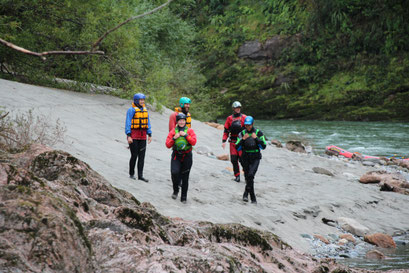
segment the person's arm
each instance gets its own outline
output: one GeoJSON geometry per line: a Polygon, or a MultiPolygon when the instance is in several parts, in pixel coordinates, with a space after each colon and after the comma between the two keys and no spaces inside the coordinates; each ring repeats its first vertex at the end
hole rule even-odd
{"type": "Polygon", "coordinates": [[[263,150],[265,149],[267,145],[264,134],[259,130],[257,134],[257,138],[258,146],[263,150]]]}
{"type": "Polygon", "coordinates": [[[173,131],[170,131],[167,137],[166,142],[166,147],[169,148],[173,147],[173,146],[175,142],[174,138],[175,134],[175,130],[171,130],[173,131]]]}
{"type": "Polygon", "coordinates": [[[222,139],[222,141],[224,144],[227,140],[229,136],[231,124],[231,116],[229,116],[226,120],[224,126],[224,131],[222,139]]]}
{"type": "Polygon", "coordinates": [[[186,140],[188,141],[190,145],[194,146],[196,144],[197,140],[197,138],[195,132],[194,133],[193,129],[189,128],[187,132],[186,140]]]}
{"type": "Polygon", "coordinates": [[[240,132],[237,138],[237,140],[235,144],[236,144],[236,148],[238,152],[239,151],[242,149],[243,138],[242,140],[243,136],[243,134],[244,133],[240,132]]]}
{"type": "Polygon", "coordinates": [[[177,114],[178,113],[174,112],[170,115],[169,120],[169,132],[173,130],[176,126],[176,116],[177,114]]]}
{"type": "Polygon", "coordinates": [[[151,128],[150,117],[148,113],[148,127],[147,131],[148,139],[148,144],[150,144],[152,140],[152,130],[151,128]]]}
{"type": "Polygon", "coordinates": [[[135,113],[135,112],[134,108],[130,107],[127,112],[126,116],[125,129],[125,133],[127,136],[127,141],[130,145],[131,144],[133,140],[132,141],[131,134],[131,127],[132,119],[135,113]]]}

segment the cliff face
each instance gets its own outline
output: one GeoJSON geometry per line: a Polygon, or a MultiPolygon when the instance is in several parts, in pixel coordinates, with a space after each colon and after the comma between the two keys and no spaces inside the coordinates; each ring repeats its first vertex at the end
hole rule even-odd
{"type": "Polygon", "coordinates": [[[150,203],[141,203],[128,193],[110,186],[108,182],[85,163],[65,152],[51,150],[43,146],[33,146],[27,152],[16,154],[0,153],[0,272],[7,272],[258,272],[328,272],[327,270],[343,269],[331,260],[319,261],[309,256],[299,254],[272,233],[263,232],[236,224],[216,225],[209,222],[191,222],[176,218],[168,218],[160,215],[150,203]]]}

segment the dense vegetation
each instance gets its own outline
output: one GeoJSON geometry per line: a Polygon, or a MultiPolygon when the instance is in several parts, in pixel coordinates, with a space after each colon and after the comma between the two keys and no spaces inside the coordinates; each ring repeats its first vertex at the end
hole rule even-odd
{"type": "MultiPolygon", "coordinates": [[[[226,115],[233,100],[241,100],[246,113],[262,118],[344,119],[353,120],[409,120],[409,7],[404,0],[266,0],[253,1],[243,0],[174,0],[169,7],[124,26],[108,36],[99,48],[107,53],[103,56],[56,56],[47,58],[45,62],[0,46],[0,62],[11,71],[18,73],[20,80],[48,84],[55,77],[99,84],[117,88],[120,95],[127,97],[138,89],[147,93],[151,102],[173,106],[180,95],[193,97],[192,113],[203,120],[226,115]],[[271,55],[256,59],[237,57],[241,48],[247,41],[258,41],[263,45],[276,38],[286,43],[271,55]]],[[[80,1],[76,0],[0,0],[0,31],[2,38],[33,51],[42,51],[60,49],[87,49],[105,31],[130,17],[148,10],[165,2],[144,0],[123,1],[101,0],[80,1]]],[[[1,77],[11,77],[6,72],[1,77]]]]}

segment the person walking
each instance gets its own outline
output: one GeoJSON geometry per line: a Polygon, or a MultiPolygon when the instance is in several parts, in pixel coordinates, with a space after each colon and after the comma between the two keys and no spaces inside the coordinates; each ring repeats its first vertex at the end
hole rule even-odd
{"type": "Polygon", "coordinates": [[[129,163],[129,178],[136,180],[135,173],[135,164],[138,159],[137,168],[137,172],[138,180],[146,182],[150,181],[143,176],[144,161],[145,157],[147,140],[146,140],[148,135],[148,144],[150,144],[152,139],[152,133],[149,115],[147,110],[145,106],[145,95],[141,93],[134,94],[132,106],[128,109],[126,117],[125,128],[125,133],[127,136],[127,141],[129,145],[131,156],[129,163]]]}
{"type": "Polygon", "coordinates": [[[244,123],[245,129],[239,133],[238,138],[236,145],[238,150],[242,150],[242,158],[241,156],[244,171],[246,184],[245,189],[243,196],[243,201],[248,202],[248,196],[250,193],[251,203],[257,204],[257,202],[254,190],[254,178],[258,168],[261,158],[262,158],[260,150],[264,150],[267,145],[265,138],[262,132],[258,129],[253,126],[255,120],[250,116],[246,116],[244,123]]]}
{"type": "Polygon", "coordinates": [[[175,199],[177,198],[179,191],[180,183],[181,185],[181,202],[186,203],[187,199],[188,185],[190,170],[193,162],[192,153],[192,147],[197,143],[196,135],[193,129],[187,127],[186,122],[187,116],[183,113],[179,113],[176,117],[177,124],[175,128],[169,132],[166,141],[166,148],[172,148],[173,150],[171,157],[171,176],[173,187],[173,191],[172,198],[175,199]]]}
{"type": "Polygon", "coordinates": [[[189,128],[191,128],[191,115],[189,111],[190,107],[191,101],[188,97],[181,97],[179,101],[179,103],[180,107],[176,107],[174,112],[170,115],[169,120],[169,132],[175,128],[176,126],[177,121],[176,120],[176,116],[180,113],[184,113],[186,116],[186,126],[189,128]]]}
{"type": "Polygon", "coordinates": [[[233,170],[236,182],[240,182],[240,174],[239,161],[241,162],[240,155],[241,157],[241,151],[237,151],[236,144],[238,134],[244,129],[244,121],[247,116],[241,113],[241,104],[238,100],[232,103],[233,114],[227,117],[224,127],[224,131],[222,141],[222,146],[224,150],[228,139],[230,144],[230,159],[233,166],[233,170]]]}

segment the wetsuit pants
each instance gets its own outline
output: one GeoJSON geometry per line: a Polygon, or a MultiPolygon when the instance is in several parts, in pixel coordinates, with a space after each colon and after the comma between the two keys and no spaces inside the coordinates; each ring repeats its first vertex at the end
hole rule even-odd
{"type": "Polygon", "coordinates": [[[131,157],[129,163],[129,173],[131,176],[135,174],[135,170],[136,160],[138,160],[137,168],[138,172],[138,178],[139,178],[143,177],[143,173],[144,163],[146,148],[146,138],[145,140],[141,140],[133,139],[133,141],[129,146],[131,153],[131,157]]]}
{"type": "Polygon", "coordinates": [[[181,201],[186,201],[187,197],[188,185],[189,176],[191,167],[193,162],[192,157],[192,152],[184,153],[178,153],[177,151],[173,151],[171,161],[171,175],[173,186],[174,195],[179,192],[179,186],[181,183],[181,190],[182,188],[181,197],[181,201]]]}
{"type": "Polygon", "coordinates": [[[235,141],[235,140],[230,142],[230,156],[231,162],[233,166],[234,176],[236,177],[240,175],[239,160],[241,164],[241,160],[240,158],[241,154],[241,151],[237,151],[235,141]]]}
{"type": "Polygon", "coordinates": [[[261,159],[261,155],[259,152],[255,153],[247,153],[243,152],[242,157],[243,170],[244,170],[246,185],[244,195],[247,197],[248,194],[250,194],[251,201],[256,201],[256,198],[254,190],[254,178],[258,168],[261,159]]]}

